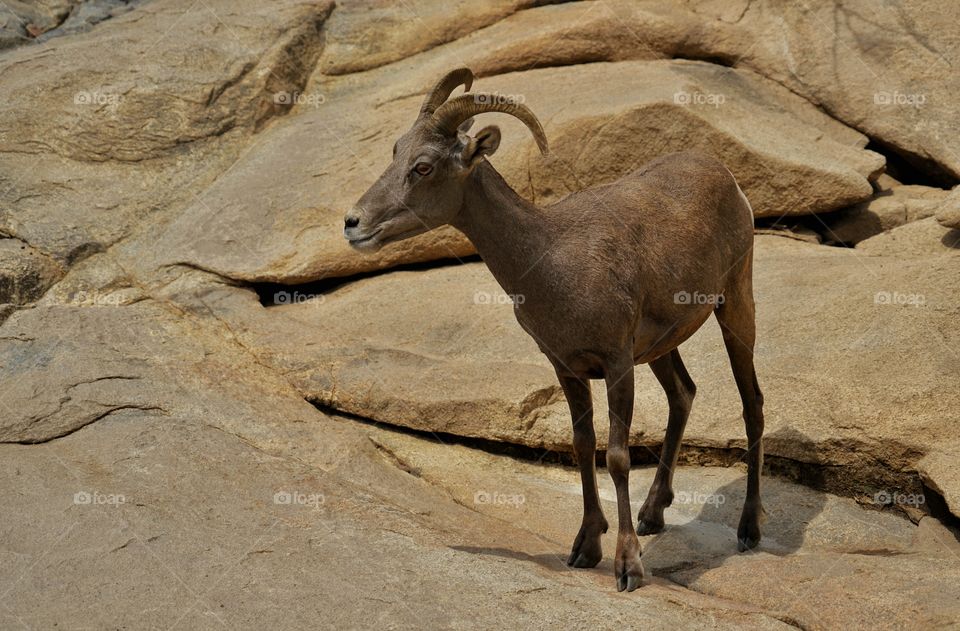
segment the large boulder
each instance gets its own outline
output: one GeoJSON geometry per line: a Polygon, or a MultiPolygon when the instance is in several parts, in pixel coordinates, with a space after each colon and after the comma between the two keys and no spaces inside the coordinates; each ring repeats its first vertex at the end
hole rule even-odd
{"type": "Polygon", "coordinates": [[[936,217],[938,222],[945,227],[956,229],[960,229],[960,187],[953,190],[941,204],[936,213],[936,217]]]}
{"type": "Polygon", "coordinates": [[[149,4],[149,14],[132,11],[103,23],[96,30],[6,52],[0,58],[5,96],[0,105],[3,150],[0,154],[0,234],[16,237],[67,266],[106,248],[139,229],[149,230],[152,219],[177,209],[233,162],[243,143],[274,116],[288,112],[292,106],[276,95],[299,90],[320,50],[322,22],[332,9],[332,2],[308,3],[285,1],[265,7],[260,3],[213,0],[202,9],[188,0],[158,0],[149,4]]]}
{"type": "Polygon", "coordinates": [[[843,3],[785,4],[776,0],[717,2],[713,0],[606,0],[601,3],[579,2],[528,9],[448,44],[395,63],[402,68],[429,67],[439,51],[449,50],[485,75],[550,66],[571,66],[588,62],[675,58],[698,59],[756,71],[811,102],[839,121],[868,135],[879,147],[897,154],[924,175],[954,185],[960,178],[960,146],[954,132],[960,117],[955,98],[960,80],[950,69],[960,61],[952,32],[939,26],[957,22],[957,6],[932,0],[878,5],[870,0],[857,0],[843,3]]]}
{"type": "Polygon", "coordinates": [[[514,13],[538,4],[546,4],[552,0],[498,0],[464,3],[457,5],[439,4],[430,0],[414,0],[403,3],[383,2],[379,0],[352,0],[341,5],[325,30],[327,43],[318,64],[318,71],[332,75],[352,73],[384,65],[465,36],[514,13]]]}
{"type": "MultiPolygon", "coordinates": [[[[573,69],[553,68],[497,77],[493,90],[525,101],[547,124],[553,158],[533,160],[529,151],[515,151],[503,157],[503,172],[521,193],[545,204],[591,185],[610,182],[660,155],[674,151],[697,150],[717,156],[731,170],[751,202],[756,217],[779,217],[829,211],[869,198],[872,193],[871,181],[881,174],[884,157],[863,149],[867,139],[837,124],[779,86],[751,73],[700,62],[678,61],[655,61],[583,65],[573,69]]],[[[509,129],[520,135],[523,127],[511,120],[509,129]]]]}
{"type": "Polygon", "coordinates": [[[947,201],[948,191],[939,188],[917,185],[897,185],[880,188],[871,199],[821,218],[821,223],[817,226],[827,244],[851,246],[883,232],[937,214],[947,201]]]}
{"type": "MultiPolygon", "coordinates": [[[[877,144],[901,155],[921,172],[953,184],[960,180],[960,140],[955,132],[960,116],[960,108],[954,96],[960,89],[960,76],[950,70],[960,62],[960,53],[954,34],[940,26],[960,20],[960,7],[952,3],[922,0],[899,4],[879,4],[866,0],[838,3],[818,3],[812,6],[767,0],[743,4],[744,10],[735,25],[747,33],[740,64],[749,66],[823,108],[830,115],[875,139],[877,144]]],[[[703,2],[697,8],[711,18],[714,3],[703,2]]]]}
{"type": "MultiPolygon", "coordinates": [[[[956,616],[958,562],[945,529],[928,517],[915,526],[900,517],[859,507],[853,501],[770,478],[764,486],[768,520],[760,552],[737,556],[733,530],[743,493],[742,471],[682,466],[676,472],[677,501],[666,512],[667,532],[643,539],[646,585],[627,598],[611,589],[616,520],[615,497],[609,476],[600,475],[600,497],[613,529],[603,540],[605,559],[596,570],[569,571],[563,560],[579,523],[582,500],[576,469],[545,466],[327,417],[314,409],[297,424],[286,420],[290,407],[263,408],[260,416],[225,426],[203,414],[156,416],[128,409],[62,438],[39,445],[0,445],[0,499],[6,508],[0,584],[5,594],[0,625],[48,628],[67,625],[79,617],[97,627],[140,627],[147,609],[155,626],[299,629],[316,624],[318,611],[304,603],[324,602],[323,620],[336,628],[367,628],[373,620],[401,628],[521,626],[669,625],[669,629],[787,629],[887,623],[906,628],[930,626],[956,616]],[[794,595],[800,580],[822,603],[814,608],[794,595]]],[[[633,471],[633,488],[646,489],[653,477],[652,467],[633,471]]]]}
{"type": "MultiPolygon", "coordinates": [[[[735,598],[716,598],[674,585],[670,561],[707,565],[734,553],[724,515],[698,514],[697,503],[669,515],[673,536],[648,543],[649,584],[628,598],[613,591],[610,555],[598,570],[570,571],[562,561],[580,513],[574,470],[563,470],[537,481],[536,465],[524,464],[520,482],[515,461],[419,441],[414,446],[349,428],[315,411],[308,422],[250,436],[254,424],[225,430],[197,415],[157,418],[131,409],[61,439],[40,445],[0,445],[0,497],[6,506],[0,582],[5,594],[0,626],[63,627],[80,618],[97,628],[143,626],[145,609],[156,626],[300,629],[316,625],[321,601],[323,622],[337,628],[366,628],[375,623],[401,628],[456,628],[590,626],[641,624],[649,628],[789,630],[776,606],[756,607],[750,603],[770,594],[745,591],[735,598]],[[525,497],[521,505],[476,502],[485,490],[525,497]],[[324,445],[324,455],[305,452],[295,446],[304,440],[324,445]],[[704,545],[679,547],[685,533],[704,545]]],[[[940,549],[916,554],[909,522],[856,507],[850,502],[783,483],[770,487],[770,500],[803,501],[803,515],[823,514],[809,528],[804,552],[820,560],[832,558],[839,573],[856,561],[856,544],[911,554],[916,569],[949,579],[956,570],[940,549]],[[823,542],[867,523],[872,527],[857,540],[832,546],[823,542]]],[[[680,472],[678,480],[697,495],[722,493],[737,472],[698,469],[680,472]]],[[[914,620],[927,621],[946,605],[932,606],[935,595],[953,594],[952,589],[916,579],[909,592],[914,620]]],[[[886,596],[890,609],[904,597],[872,573],[860,577],[862,595],[886,596]]],[[[825,620],[868,621],[877,616],[859,597],[825,620]]],[[[771,554],[755,554],[746,579],[779,558],[771,554]]],[[[795,541],[798,533],[771,503],[776,526],[787,526],[782,539],[795,541]]],[[[791,617],[805,621],[814,619],[799,605],[791,617]]],[[[887,572],[902,559],[880,556],[887,572]]],[[[903,607],[887,620],[904,620],[908,610],[903,607]]],[[[603,480],[604,500],[609,512],[609,482],[603,480]]],[[[652,477],[649,469],[637,476],[643,484],[652,477]]]]}
{"type": "MultiPolygon", "coordinates": [[[[881,6],[869,0],[857,0],[847,3],[784,4],[775,0],[723,2],[708,0],[641,1],[609,0],[602,3],[575,3],[526,10],[442,48],[456,49],[462,58],[473,60],[484,75],[547,66],[568,66],[587,62],[671,58],[700,59],[735,67],[752,69],[817,105],[832,117],[868,135],[880,147],[896,154],[925,176],[951,185],[960,179],[960,147],[954,133],[960,114],[953,95],[960,89],[960,78],[948,70],[960,61],[952,34],[938,25],[957,22],[957,6],[930,0],[881,6]]],[[[418,64],[429,64],[428,55],[416,55],[418,64]]]]}

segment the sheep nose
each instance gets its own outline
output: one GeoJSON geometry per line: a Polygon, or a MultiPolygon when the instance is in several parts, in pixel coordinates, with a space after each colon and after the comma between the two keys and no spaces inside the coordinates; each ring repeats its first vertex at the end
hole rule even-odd
{"type": "Polygon", "coordinates": [[[353,228],[359,225],[360,220],[359,217],[351,216],[346,216],[344,222],[345,228],[353,228]]]}

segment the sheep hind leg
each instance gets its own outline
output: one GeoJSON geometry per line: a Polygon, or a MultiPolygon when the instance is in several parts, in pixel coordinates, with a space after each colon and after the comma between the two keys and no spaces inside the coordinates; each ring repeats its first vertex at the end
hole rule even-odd
{"type": "Polygon", "coordinates": [[[763,396],[758,384],[754,363],[754,350],[756,330],[755,319],[755,305],[752,292],[752,265],[749,259],[736,284],[725,293],[725,301],[715,310],[742,403],[747,439],[747,492],[738,528],[738,550],[742,552],[756,547],[761,539],[760,525],[765,516],[760,497],[760,482],[763,458],[762,438],[764,429],[763,396]]]}
{"type": "Polygon", "coordinates": [[[682,361],[678,350],[675,349],[669,353],[653,361],[648,364],[667,395],[669,412],[666,432],[654,480],[645,501],[638,514],[637,534],[642,536],[660,532],[664,527],[664,509],[670,506],[674,498],[672,483],[684,431],[696,391],[696,387],[682,361]]]}

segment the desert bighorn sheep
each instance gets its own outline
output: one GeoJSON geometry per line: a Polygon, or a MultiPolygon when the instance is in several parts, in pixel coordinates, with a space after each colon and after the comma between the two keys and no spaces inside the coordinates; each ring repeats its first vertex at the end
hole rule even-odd
{"type": "Polygon", "coordinates": [[[429,93],[412,128],[395,142],[392,163],[346,216],[344,234],[354,248],[368,252],[448,223],[463,232],[472,242],[506,294],[525,297],[514,305],[515,317],[552,363],[569,405],[573,424],[573,445],[582,478],[584,512],[567,564],[576,567],[595,567],[602,558],[601,535],[609,528],[599,501],[595,464],[595,439],[590,379],[605,379],[611,421],[605,462],[616,487],[619,526],[614,567],[618,590],[635,590],[643,576],[638,535],[659,532],[664,526],[664,509],[673,502],[672,476],[696,388],[676,349],[714,313],[719,323],[742,402],[747,438],[747,493],[737,533],[740,551],[755,547],[760,539],[763,400],[754,369],[755,309],[752,288],[753,219],[751,207],[731,173],[714,158],[691,152],[667,154],[614,182],[570,195],[543,209],[519,197],[484,157],[496,152],[502,135],[496,126],[483,127],[474,137],[466,135],[474,115],[497,111],[515,116],[527,126],[544,154],[548,143],[539,121],[526,106],[490,94],[466,94],[447,100],[458,85],[470,91],[474,75],[464,67],[446,75],[429,93]],[[634,402],[634,365],[648,363],[670,402],[668,423],[655,478],[633,529],[628,484],[630,461],[628,442],[634,402]]]}

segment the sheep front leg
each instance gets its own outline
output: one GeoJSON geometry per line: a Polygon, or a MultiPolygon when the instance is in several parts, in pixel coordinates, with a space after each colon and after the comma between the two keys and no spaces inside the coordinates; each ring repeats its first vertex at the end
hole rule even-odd
{"type": "Polygon", "coordinates": [[[639,541],[633,525],[628,483],[630,470],[629,431],[632,420],[634,393],[634,367],[632,361],[614,370],[608,370],[605,378],[607,387],[610,427],[606,461],[608,470],[616,488],[618,508],[618,534],[614,567],[618,591],[633,591],[641,584],[644,572],[640,557],[641,553],[639,541]]]}
{"type": "Polygon", "coordinates": [[[601,508],[597,483],[595,461],[596,455],[596,440],[593,422],[593,406],[589,381],[575,376],[567,376],[558,371],[558,377],[570,409],[573,428],[573,447],[580,471],[583,493],[583,513],[582,524],[573,544],[567,563],[570,567],[591,568],[596,566],[602,558],[601,535],[607,531],[608,525],[601,508]]]}

